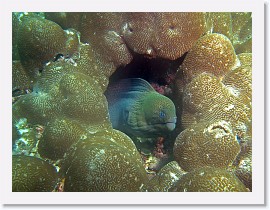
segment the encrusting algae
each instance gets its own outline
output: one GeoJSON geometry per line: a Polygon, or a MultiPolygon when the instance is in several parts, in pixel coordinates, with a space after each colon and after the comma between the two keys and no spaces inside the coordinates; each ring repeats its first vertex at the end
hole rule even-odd
{"type": "Polygon", "coordinates": [[[12,133],[13,151],[12,190],[17,192],[36,191],[60,192],[64,191],[77,192],[161,192],[176,191],[243,192],[252,191],[252,53],[251,49],[252,37],[252,13],[138,13],[48,13],[13,13],[12,44],[12,80],[13,102],[12,133]],[[123,89],[113,89],[113,85],[120,85],[123,89]],[[137,61],[147,65],[142,67],[137,61]]]}

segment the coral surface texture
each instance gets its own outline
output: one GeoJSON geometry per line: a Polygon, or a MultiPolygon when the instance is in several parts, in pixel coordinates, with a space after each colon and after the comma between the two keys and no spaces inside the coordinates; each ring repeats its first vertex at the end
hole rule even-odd
{"type": "Polygon", "coordinates": [[[171,13],[153,12],[81,12],[13,12],[12,17],[12,186],[13,192],[252,192],[252,13],[186,12],[171,13]]]}

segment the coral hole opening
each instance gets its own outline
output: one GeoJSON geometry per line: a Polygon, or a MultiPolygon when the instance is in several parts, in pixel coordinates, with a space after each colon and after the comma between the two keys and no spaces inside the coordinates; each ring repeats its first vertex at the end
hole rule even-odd
{"type": "MultiPolygon", "coordinates": [[[[133,78],[141,78],[149,82],[157,92],[165,95],[169,98],[174,102],[174,87],[175,78],[177,71],[182,63],[187,53],[175,60],[171,60],[162,58],[150,58],[143,55],[134,53],[133,55],[133,59],[130,63],[123,67],[120,67],[110,76],[108,90],[111,84],[116,83],[122,79],[133,78]],[[161,89],[167,86],[170,91],[166,92],[161,89]]],[[[169,161],[173,160],[173,152],[172,152],[175,139],[179,132],[182,128],[175,127],[177,128],[175,130],[164,137],[166,139],[163,144],[165,152],[168,156],[162,165],[169,161]]],[[[153,141],[148,141],[145,143],[141,143],[137,141],[134,141],[138,150],[144,152],[148,154],[147,150],[154,152],[158,142],[158,137],[153,141]]],[[[180,115],[176,118],[181,119],[180,115]]],[[[180,126],[179,122],[176,126],[180,126]]]]}
{"type": "Polygon", "coordinates": [[[186,54],[175,60],[172,60],[160,58],[149,58],[143,55],[134,53],[133,59],[130,63],[123,67],[119,67],[111,76],[109,82],[112,83],[116,82],[122,79],[131,78],[141,78],[149,82],[153,86],[167,86],[171,85],[174,81],[175,75],[179,66],[181,65],[186,55],[186,54]]]}

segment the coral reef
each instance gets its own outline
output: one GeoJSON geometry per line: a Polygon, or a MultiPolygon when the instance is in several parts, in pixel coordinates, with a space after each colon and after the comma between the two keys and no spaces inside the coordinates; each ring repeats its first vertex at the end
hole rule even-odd
{"type": "Polygon", "coordinates": [[[96,192],[119,191],[123,192],[134,191],[141,191],[142,187],[147,183],[147,179],[146,172],[143,167],[142,162],[134,144],[130,138],[124,134],[116,130],[109,130],[111,131],[106,131],[92,135],[90,139],[86,139],[77,143],[75,147],[67,154],[60,172],[65,179],[64,191],[80,191],[84,192],[89,191],[96,192]]]}
{"type": "Polygon", "coordinates": [[[66,119],[55,119],[55,120],[49,123],[44,132],[39,142],[38,147],[38,151],[41,156],[52,160],[56,160],[61,159],[71,146],[71,145],[75,143],[79,140],[85,137],[87,132],[78,124],[74,121],[73,121],[66,119]]]}
{"type": "Polygon", "coordinates": [[[161,57],[170,59],[174,59],[178,58],[191,48],[193,44],[202,34],[206,32],[205,19],[205,15],[202,13],[82,13],[80,17],[77,13],[64,13],[59,14],[49,13],[45,13],[46,17],[59,23],[63,28],[67,28],[71,26],[81,32],[81,40],[84,42],[92,43],[95,51],[102,56],[103,63],[111,63],[114,65],[110,68],[115,68],[119,66],[128,64],[132,59],[132,55],[129,50],[130,49],[137,53],[146,55],[150,57],[161,57]]]}
{"type": "Polygon", "coordinates": [[[184,171],[191,171],[197,168],[200,168],[208,166],[220,168],[226,168],[232,164],[237,155],[240,151],[240,146],[233,132],[232,128],[228,122],[224,121],[219,121],[217,122],[199,123],[191,127],[186,129],[180,133],[176,139],[174,147],[174,153],[175,159],[179,164],[184,171]]]}
{"type": "Polygon", "coordinates": [[[12,157],[12,192],[49,192],[53,191],[57,183],[58,175],[55,167],[47,162],[41,159],[29,156],[21,155],[16,155],[12,157]]]}
{"type": "Polygon", "coordinates": [[[183,175],[187,173],[181,169],[176,161],[171,161],[163,167],[160,170],[149,182],[146,190],[150,192],[167,192],[176,184],[178,180],[180,180],[183,175]]]}
{"type": "Polygon", "coordinates": [[[187,55],[183,63],[180,67],[183,73],[184,81],[188,83],[195,77],[201,73],[206,72],[210,73],[218,77],[222,77],[226,73],[232,69],[237,63],[236,54],[235,54],[233,46],[230,41],[225,35],[212,33],[214,34],[209,34],[204,36],[197,40],[197,41],[190,50],[187,55]]]}
{"type": "MultiPolygon", "coordinates": [[[[12,80],[13,102],[12,108],[13,178],[13,191],[144,191],[252,191],[252,185],[252,69],[251,28],[252,18],[251,13],[89,13],[52,12],[48,13],[12,13],[12,48],[12,80]],[[128,78],[140,78],[146,80],[154,95],[165,98],[173,105],[173,123],[177,122],[169,132],[154,131],[154,137],[125,134],[113,128],[112,117],[114,113],[109,111],[110,102],[105,95],[112,88],[112,84],[128,78]],[[58,175],[56,168],[60,170],[58,175]]],[[[160,110],[162,104],[154,100],[145,100],[145,114],[150,121],[154,121],[155,110],[160,110]]],[[[159,112],[159,117],[164,117],[163,113],[159,112]]]]}
{"type": "MultiPolygon", "coordinates": [[[[205,121],[209,121],[224,120],[229,122],[235,128],[245,124],[245,125],[249,123],[251,119],[251,113],[250,100],[242,101],[240,96],[244,96],[248,97],[250,93],[246,94],[250,91],[250,86],[244,86],[243,84],[244,91],[238,88],[242,84],[235,83],[233,87],[231,83],[227,86],[224,84],[226,81],[226,77],[224,83],[214,76],[206,73],[202,73],[192,80],[185,88],[183,95],[183,106],[182,123],[185,129],[186,128],[199,122],[205,121]]],[[[236,75],[241,76],[241,70],[239,74],[235,73],[238,70],[235,70],[229,73],[236,75]]],[[[231,82],[233,80],[230,78],[231,82]]],[[[249,83],[248,81],[245,82],[249,83]]]]}
{"type": "Polygon", "coordinates": [[[207,168],[201,168],[188,173],[182,176],[180,180],[175,184],[175,186],[170,189],[170,191],[185,192],[246,192],[248,191],[243,183],[233,174],[223,169],[210,168],[206,167],[207,168]]]}
{"type": "Polygon", "coordinates": [[[241,149],[241,151],[235,160],[233,164],[234,167],[235,165],[234,171],[235,175],[241,180],[250,191],[252,191],[252,143],[250,138],[249,140],[248,140],[242,144],[241,149]]]}

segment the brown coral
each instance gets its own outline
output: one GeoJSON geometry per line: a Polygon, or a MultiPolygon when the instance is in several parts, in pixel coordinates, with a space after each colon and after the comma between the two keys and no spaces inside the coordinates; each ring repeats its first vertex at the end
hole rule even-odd
{"type": "Polygon", "coordinates": [[[79,141],[72,151],[67,155],[61,172],[65,178],[65,191],[84,191],[82,192],[90,191],[94,192],[125,191],[140,191],[147,181],[147,177],[141,161],[140,156],[136,148],[131,139],[124,134],[118,131],[108,130],[100,134],[98,133],[90,138],[83,141],[79,141]]]}
{"type": "Polygon", "coordinates": [[[187,171],[190,171],[197,168],[201,168],[207,166],[225,168],[231,165],[237,155],[240,151],[240,146],[232,129],[229,123],[225,121],[217,121],[219,122],[207,123],[200,123],[196,125],[191,128],[186,129],[180,133],[176,139],[174,147],[174,155],[175,159],[182,168],[187,171]]]}
{"type": "Polygon", "coordinates": [[[246,104],[251,106],[252,94],[252,71],[251,67],[247,66],[241,66],[236,69],[231,71],[224,77],[222,81],[224,85],[228,88],[232,90],[238,95],[239,99],[240,100],[246,104]]]}
{"type": "Polygon", "coordinates": [[[24,68],[28,75],[31,79],[35,79],[39,76],[39,72],[42,68],[46,62],[54,59],[57,54],[69,55],[70,56],[75,53],[78,53],[79,39],[79,34],[73,29],[67,30],[65,31],[56,23],[36,15],[31,14],[22,16],[16,38],[16,42],[18,46],[18,50],[21,61],[24,68]]]}
{"type": "Polygon", "coordinates": [[[47,162],[41,159],[33,157],[27,156],[20,155],[12,157],[12,191],[15,192],[52,192],[57,183],[58,176],[55,167],[47,162]]]}
{"type": "Polygon", "coordinates": [[[191,49],[188,53],[183,63],[180,67],[181,71],[183,71],[183,75],[185,83],[189,83],[192,79],[201,73],[206,72],[210,73],[218,77],[221,77],[230,70],[237,65],[237,58],[232,45],[229,39],[225,36],[221,34],[209,34],[201,37],[191,49]]]}
{"type": "Polygon", "coordinates": [[[212,12],[207,14],[207,23],[208,31],[209,31],[213,33],[217,33],[222,34],[226,36],[231,40],[232,40],[232,20],[231,13],[227,12],[212,12]]]}
{"type": "Polygon", "coordinates": [[[18,60],[14,61],[12,61],[12,89],[13,91],[19,89],[21,90],[30,88],[32,85],[31,79],[30,78],[23,67],[20,61],[18,60]]]}
{"type": "Polygon", "coordinates": [[[179,166],[176,161],[172,161],[168,163],[163,167],[160,170],[149,182],[147,190],[149,192],[168,192],[169,189],[183,176],[186,172],[182,170],[179,166]]]}
{"type": "Polygon", "coordinates": [[[238,54],[237,56],[241,64],[241,66],[247,66],[245,65],[252,67],[252,53],[240,53],[242,54],[238,54]]]}
{"type": "Polygon", "coordinates": [[[184,175],[182,177],[176,185],[175,187],[171,188],[171,191],[184,192],[246,192],[248,191],[244,185],[236,176],[229,172],[223,169],[211,168],[205,167],[207,168],[201,168],[197,170],[195,170],[184,175]]]}
{"type": "Polygon", "coordinates": [[[156,57],[156,56],[173,60],[181,56],[191,48],[194,43],[205,31],[205,21],[203,13],[131,13],[127,15],[127,20],[122,30],[123,37],[129,47],[134,51],[138,53],[148,55],[151,57],[156,57]]]}
{"type": "Polygon", "coordinates": [[[65,50],[66,35],[60,26],[53,22],[45,19],[43,19],[37,16],[36,18],[30,17],[25,17],[22,22],[19,29],[18,34],[18,48],[20,57],[25,70],[26,68],[30,77],[35,78],[38,73],[37,69],[41,68],[44,63],[51,59],[59,53],[65,54],[65,50]]]}
{"type": "Polygon", "coordinates": [[[50,122],[49,123],[46,127],[40,140],[38,146],[38,151],[42,158],[48,158],[54,160],[62,159],[65,153],[67,152],[71,145],[75,143],[81,139],[86,138],[86,130],[85,130],[78,124],[74,121],[68,120],[70,119],[55,119],[54,121],[50,122]]]}
{"type": "Polygon", "coordinates": [[[191,81],[186,87],[183,97],[183,111],[182,122],[184,127],[186,128],[190,126],[196,122],[210,121],[217,120],[224,120],[229,122],[234,128],[243,124],[245,125],[249,123],[251,118],[251,109],[250,105],[247,105],[248,101],[241,101],[238,95],[238,91],[224,85],[219,79],[212,75],[206,73],[202,73],[191,81]],[[193,122],[190,122],[189,116],[192,116],[193,122]]]}

